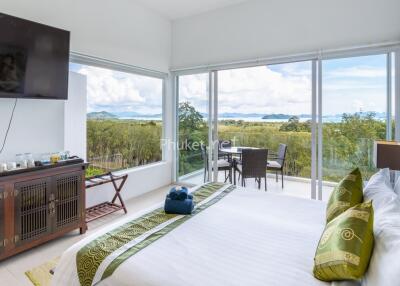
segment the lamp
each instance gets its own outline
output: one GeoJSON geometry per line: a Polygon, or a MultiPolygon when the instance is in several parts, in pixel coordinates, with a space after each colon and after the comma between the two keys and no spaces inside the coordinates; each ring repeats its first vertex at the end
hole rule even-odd
{"type": "Polygon", "coordinates": [[[376,167],[380,169],[385,168],[389,168],[391,171],[391,180],[394,184],[394,170],[400,170],[400,142],[392,141],[375,141],[374,148],[374,162],[376,167]]]}

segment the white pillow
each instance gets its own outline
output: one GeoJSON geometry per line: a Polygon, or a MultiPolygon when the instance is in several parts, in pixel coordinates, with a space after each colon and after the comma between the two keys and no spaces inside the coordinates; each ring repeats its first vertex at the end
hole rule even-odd
{"type": "Polygon", "coordinates": [[[365,187],[363,192],[364,194],[364,201],[372,200],[375,215],[379,214],[382,211],[393,201],[397,198],[397,196],[392,187],[390,181],[390,173],[389,169],[382,169],[372,176],[365,187]]]}
{"type": "Polygon", "coordinates": [[[396,173],[396,177],[397,179],[395,183],[394,190],[397,195],[400,195],[400,176],[398,171],[394,172],[396,173]]]}
{"type": "Polygon", "coordinates": [[[392,285],[396,281],[400,283],[398,276],[400,272],[400,263],[399,259],[400,255],[400,199],[394,191],[390,182],[390,173],[389,169],[383,169],[372,176],[364,190],[364,201],[372,200],[374,209],[374,248],[368,269],[362,281],[362,286],[392,285]]]}
{"type": "Polygon", "coordinates": [[[399,275],[400,271],[400,198],[397,198],[388,205],[374,223],[374,230],[376,225],[379,225],[376,227],[379,231],[374,235],[375,240],[373,253],[370,262],[369,267],[362,281],[362,286],[400,285],[399,275]]]}

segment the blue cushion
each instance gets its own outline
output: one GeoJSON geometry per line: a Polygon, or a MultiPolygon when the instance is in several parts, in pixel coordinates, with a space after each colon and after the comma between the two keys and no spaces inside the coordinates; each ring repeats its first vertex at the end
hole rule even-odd
{"type": "Polygon", "coordinates": [[[188,189],[185,187],[180,187],[182,188],[178,190],[175,187],[171,189],[169,193],[169,197],[174,200],[178,200],[182,201],[188,198],[188,189]]]}
{"type": "Polygon", "coordinates": [[[170,198],[170,195],[167,195],[165,202],[165,204],[164,209],[166,213],[175,214],[191,214],[193,210],[194,206],[194,204],[193,199],[178,200],[174,200],[170,198]]]}

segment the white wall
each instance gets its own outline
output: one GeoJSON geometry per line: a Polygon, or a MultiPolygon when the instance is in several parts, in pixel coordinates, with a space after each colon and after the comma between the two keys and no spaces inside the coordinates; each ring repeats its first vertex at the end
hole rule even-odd
{"type": "Polygon", "coordinates": [[[167,72],[169,67],[171,48],[171,25],[169,21],[130,0],[107,1],[89,0],[82,1],[78,0],[0,0],[0,12],[5,13],[65,29],[71,31],[71,51],[142,67],[167,72]]]}
{"type": "MultiPolygon", "coordinates": [[[[82,1],[78,0],[0,0],[0,12],[24,18],[71,31],[71,51],[145,68],[166,72],[169,71],[171,51],[171,22],[130,0],[107,1],[89,0],[82,1]]],[[[86,106],[76,106],[85,103],[85,99],[79,98],[83,93],[70,86],[71,102],[66,103],[59,101],[19,100],[13,124],[5,151],[0,160],[12,160],[16,153],[27,152],[50,152],[68,149],[79,154],[84,151],[86,143],[82,141],[83,127],[82,123],[75,131],[73,118],[74,114],[81,119],[86,118],[86,106]],[[64,119],[64,108],[66,113],[64,119]]],[[[167,154],[168,161],[128,171],[129,179],[122,195],[127,199],[171,183],[171,154],[167,154]]],[[[0,99],[0,140],[2,139],[13,101],[6,99],[0,99]]],[[[108,199],[111,193],[110,188],[106,187],[104,192],[92,190],[88,195],[88,205],[108,199]]],[[[82,79],[72,74],[71,80],[79,85],[83,84],[82,79]]],[[[167,137],[171,137],[172,128],[168,118],[166,132],[167,137]]],[[[166,101],[173,102],[169,93],[166,101]]]]}
{"type": "Polygon", "coordinates": [[[87,81],[86,76],[75,72],[70,72],[69,74],[68,101],[65,102],[64,109],[64,150],[69,151],[71,155],[78,156],[86,160],[86,152],[87,144],[86,140],[87,132],[86,128],[87,98],[87,81]]]}
{"type": "MultiPolygon", "coordinates": [[[[128,179],[121,194],[124,200],[130,199],[150,191],[167,185],[171,183],[171,162],[160,162],[154,164],[138,167],[128,172],[128,179]]],[[[89,207],[101,203],[107,200],[111,200],[115,193],[111,183],[87,190],[87,207],[89,207]]],[[[125,173],[123,170],[121,173],[125,173]]]]}
{"type": "MultiPolygon", "coordinates": [[[[63,149],[64,141],[64,130],[63,126],[64,110],[64,101],[48,100],[19,99],[15,110],[14,117],[3,153],[0,156],[0,162],[9,161],[15,161],[15,154],[22,153],[31,153],[35,154],[40,153],[56,152],[63,149]]],[[[2,145],[12,110],[15,99],[0,99],[0,145],[2,145]]]]}
{"type": "Polygon", "coordinates": [[[172,62],[172,68],[192,67],[202,65],[215,64],[266,57],[282,56],[307,52],[313,52],[320,49],[329,49],[400,40],[400,0],[337,0],[333,1],[307,0],[296,1],[292,0],[254,0],[192,17],[173,21],[172,62]]]}

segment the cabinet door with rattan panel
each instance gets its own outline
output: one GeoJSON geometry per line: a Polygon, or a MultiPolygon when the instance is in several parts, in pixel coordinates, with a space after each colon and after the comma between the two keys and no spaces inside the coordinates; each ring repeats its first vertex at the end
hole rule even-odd
{"type": "Polygon", "coordinates": [[[78,225],[81,219],[82,213],[82,198],[83,187],[82,172],[74,172],[76,173],[71,173],[54,176],[52,180],[53,187],[54,193],[55,205],[54,224],[53,226],[56,233],[59,230],[69,226],[78,225]]]}
{"type": "Polygon", "coordinates": [[[14,238],[16,246],[22,245],[38,239],[51,233],[51,222],[49,216],[49,205],[51,190],[51,178],[44,177],[39,179],[20,182],[16,183],[14,187],[15,203],[15,238],[14,238]]]}
{"type": "Polygon", "coordinates": [[[5,231],[4,227],[5,223],[4,205],[6,196],[5,188],[2,186],[0,186],[0,254],[4,251],[5,243],[5,235],[4,231],[5,231]]]}

